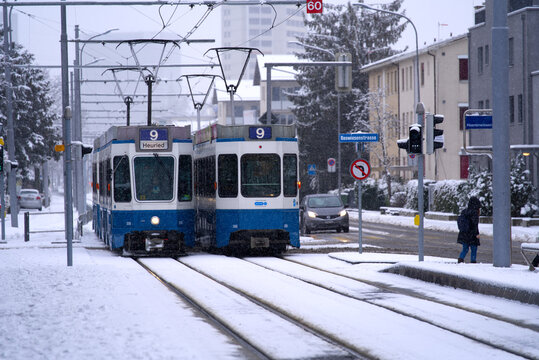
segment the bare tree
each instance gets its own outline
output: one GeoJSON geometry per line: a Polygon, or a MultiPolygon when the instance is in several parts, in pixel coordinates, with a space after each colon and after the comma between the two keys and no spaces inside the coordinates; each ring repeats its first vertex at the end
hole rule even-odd
{"type": "Polygon", "coordinates": [[[377,133],[379,136],[379,143],[373,143],[370,151],[371,163],[373,155],[378,160],[377,162],[382,169],[382,178],[386,181],[388,192],[388,197],[390,200],[392,195],[391,182],[391,174],[390,169],[393,164],[393,158],[390,151],[395,146],[390,146],[390,141],[395,142],[398,132],[399,121],[395,115],[391,111],[387,101],[386,91],[383,87],[360,97],[356,104],[347,116],[354,119],[354,130],[372,133],[377,133]]]}

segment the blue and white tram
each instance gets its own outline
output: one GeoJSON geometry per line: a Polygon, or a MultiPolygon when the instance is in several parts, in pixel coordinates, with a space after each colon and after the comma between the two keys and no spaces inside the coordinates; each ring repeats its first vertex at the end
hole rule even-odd
{"type": "Polygon", "coordinates": [[[92,171],[93,207],[94,228],[98,236],[112,249],[122,249],[125,255],[147,255],[151,254],[174,255],[181,253],[185,246],[194,246],[194,226],[195,214],[192,187],[192,140],[189,127],[161,126],[120,126],[111,128],[94,142],[92,171]]]}
{"type": "Polygon", "coordinates": [[[196,237],[202,247],[223,249],[232,252],[250,250],[266,250],[274,253],[285,252],[287,244],[299,248],[298,153],[298,144],[294,126],[277,125],[265,126],[234,126],[212,125],[196,133],[194,151],[196,210],[197,210],[196,237]]]}

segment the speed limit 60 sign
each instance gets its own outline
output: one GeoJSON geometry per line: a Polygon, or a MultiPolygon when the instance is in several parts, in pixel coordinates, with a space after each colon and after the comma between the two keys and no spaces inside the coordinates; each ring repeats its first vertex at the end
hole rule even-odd
{"type": "Polygon", "coordinates": [[[307,13],[311,14],[314,13],[322,13],[323,7],[322,0],[307,0],[306,5],[307,9],[307,13]]]}

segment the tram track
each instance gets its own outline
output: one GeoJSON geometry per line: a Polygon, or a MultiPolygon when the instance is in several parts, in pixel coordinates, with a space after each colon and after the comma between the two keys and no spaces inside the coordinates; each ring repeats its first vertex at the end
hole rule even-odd
{"type": "MultiPolygon", "coordinates": [[[[527,353],[501,343],[495,343],[490,336],[481,336],[481,332],[459,330],[458,327],[447,326],[436,320],[401,309],[396,306],[382,303],[374,296],[372,300],[364,297],[356,296],[352,293],[340,290],[333,286],[334,282],[323,283],[301,275],[297,276],[289,272],[283,271],[276,267],[264,265],[258,258],[250,258],[245,260],[262,267],[283,274],[346,297],[371,304],[399,314],[405,316],[421,321],[452,333],[463,336],[497,349],[519,356],[529,359],[538,359],[533,352],[533,346],[527,353]]],[[[485,317],[497,322],[501,322],[530,332],[529,335],[535,335],[536,339],[533,343],[537,344],[539,340],[539,326],[535,325],[522,324],[512,319],[485,311],[480,310],[469,307],[465,307],[458,304],[440,300],[420,293],[410,289],[396,287],[379,282],[372,281],[338,273],[282,257],[278,257],[278,259],[298,265],[326,273],[337,278],[342,278],[361,283],[377,288],[381,292],[393,295],[399,295],[407,297],[411,297],[420,301],[425,301],[436,304],[442,307],[449,307],[459,311],[463,311],[481,317],[485,317]]],[[[297,271],[297,274],[305,274],[305,271],[297,271]]]]}
{"type": "MultiPolygon", "coordinates": [[[[306,341],[315,347],[311,355],[298,357],[302,359],[343,359],[365,359],[370,358],[340,344],[324,334],[311,329],[306,325],[282,312],[224,283],[215,280],[201,272],[186,265],[177,260],[173,260],[179,265],[198,275],[198,281],[203,277],[213,284],[216,288],[224,288],[228,298],[234,298],[229,293],[233,293],[263,310],[267,314],[262,314],[260,321],[269,325],[274,325],[278,328],[283,328],[283,322],[291,324],[294,329],[286,330],[291,333],[276,342],[282,341],[286,337],[296,340],[299,334],[304,342],[307,333],[312,337],[306,341]],[[320,349],[317,354],[316,346],[320,349]]],[[[291,358],[283,354],[275,353],[275,344],[266,346],[270,339],[262,333],[257,335],[260,339],[256,340],[248,330],[239,328],[233,324],[229,314],[221,313],[201,297],[191,292],[174,281],[170,281],[169,276],[156,266],[156,262],[164,262],[172,259],[138,259],[134,260],[159,281],[177,295],[186,301],[218,328],[232,337],[243,347],[260,359],[280,359],[291,358]]],[[[251,313],[256,310],[246,309],[251,313]]],[[[216,291],[223,292],[222,289],[216,291]]],[[[238,311],[246,310],[243,308],[238,311]]]]}
{"type": "MultiPolygon", "coordinates": [[[[448,334],[484,345],[494,351],[501,351],[509,357],[513,355],[529,359],[537,359],[534,352],[539,336],[537,328],[532,325],[521,324],[508,318],[432,298],[416,291],[342,274],[292,260],[285,257],[271,258],[247,258],[241,259],[207,255],[196,255],[174,260],[168,258],[166,267],[170,267],[170,261],[176,262],[169,272],[164,271],[160,259],[141,259],[137,262],[165,285],[197,309],[212,322],[235,339],[258,358],[267,359],[295,358],[277,354],[261,340],[253,340],[251,331],[238,328],[221,308],[227,308],[228,304],[219,304],[216,309],[205,298],[195,294],[176,280],[171,280],[171,274],[182,268],[183,282],[187,283],[191,281],[200,285],[201,279],[220,292],[226,292],[228,298],[238,297],[257,307],[266,314],[271,314],[285,322],[303,330],[308,334],[339,348],[336,354],[321,356],[302,356],[298,358],[334,359],[359,358],[375,358],[381,356],[364,344],[353,342],[348,338],[337,335],[301,312],[297,313],[290,309],[298,309],[297,304],[291,304],[290,308],[263,292],[259,293],[245,285],[216,271],[215,268],[233,268],[241,272],[259,273],[253,266],[260,269],[266,276],[285,277],[293,281],[299,281],[331,294],[338,299],[338,303],[363,303],[408,319],[433,327],[448,334]],[[470,322],[469,317],[488,328],[492,327],[498,330],[483,334],[472,327],[467,329],[458,325],[458,318],[468,317],[466,324],[470,322]],[[432,314],[419,312],[415,309],[406,307],[410,297],[416,306],[435,309],[432,314]],[[523,339],[528,338],[531,343],[518,343],[515,338],[521,335],[523,339]],[[501,337],[507,337],[509,341],[500,341],[501,337]]],[[[286,291],[285,283],[282,291],[286,291]]],[[[308,291],[305,297],[310,297],[308,291]]]]}

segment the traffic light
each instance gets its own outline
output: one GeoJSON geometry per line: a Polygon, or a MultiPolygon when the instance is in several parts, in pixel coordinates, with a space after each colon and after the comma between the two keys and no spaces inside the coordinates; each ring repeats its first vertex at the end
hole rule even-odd
{"type": "Polygon", "coordinates": [[[81,146],[82,156],[83,158],[86,154],[90,154],[93,150],[93,147],[91,146],[82,144],[81,146]]]}
{"type": "Polygon", "coordinates": [[[399,148],[406,150],[408,153],[409,151],[409,138],[405,138],[397,140],[397,144],[399,148]]]}
{"type": "Polygon", "coordinates": [[[436,129],[436,124],[441,124],[444,120],[444,116],[437,114],[426,114],[426,132],[427,130],[426,139],[426,150],[427,154],[432,154],[437,149],[442,148],[444,144],[443,131],[442,129],[436,129]]]}
{"type": "Polygon", "coordinates": [[[414,124],[409,126],[409,148],[408,152],[410,153],[417,154],[421,154],[422,152],[422,129],[421,125],[417,124],[414,124]]]}

